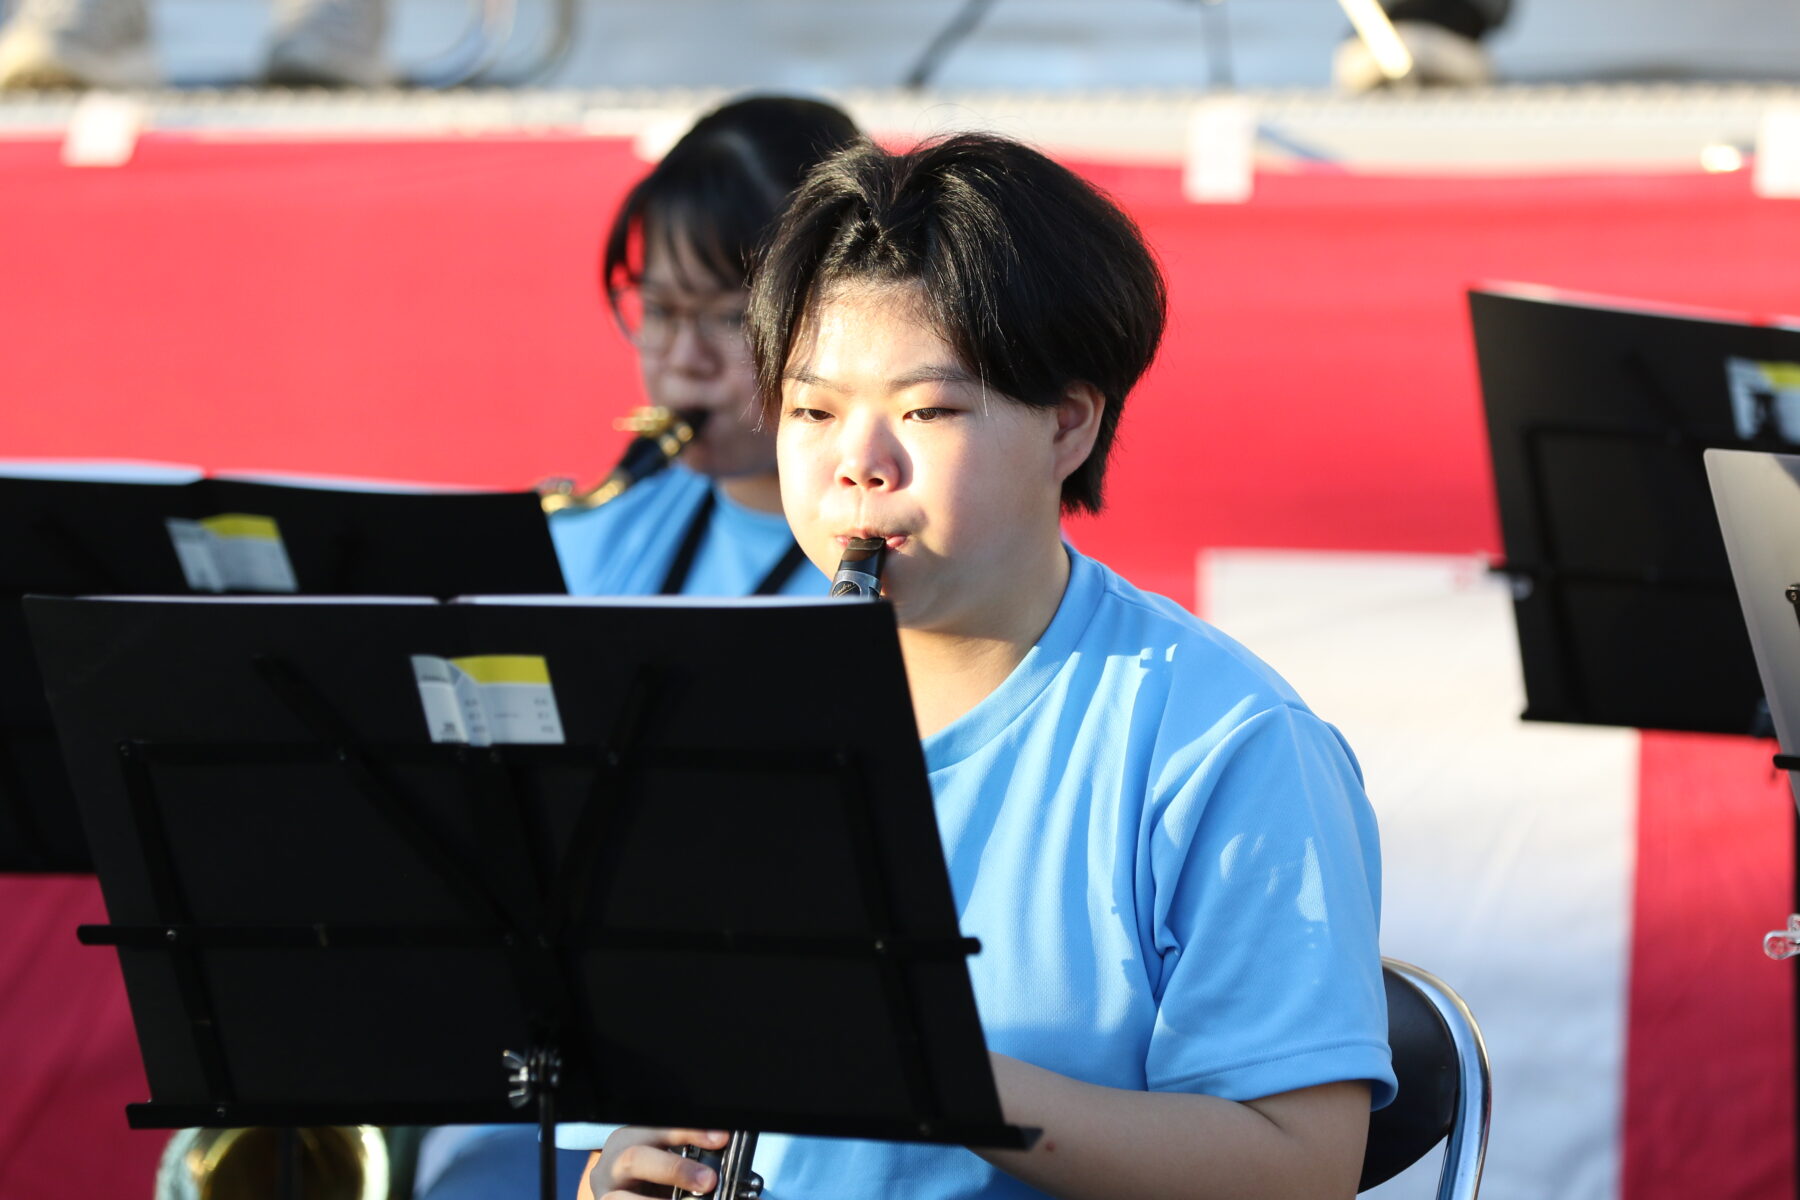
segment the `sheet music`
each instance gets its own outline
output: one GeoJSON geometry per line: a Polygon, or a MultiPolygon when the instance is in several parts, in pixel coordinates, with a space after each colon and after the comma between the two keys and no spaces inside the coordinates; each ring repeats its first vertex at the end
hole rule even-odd
{"type": "Polygon", "coordinates": [[[447,659],[425,654],[410,657],[430,735],[434,742],[486,746],[500,744],[561,744],[566,741],[546,660],[536,655],[482,655],[447,659]]]}
{"type": "Polygon", "coordinates": [[[199,592],[249,591],[271,593],[296,593],[300,587],[274,518],[254,514],[230,513],[199,519],[165,518],[165,524],[189,586],[199,592]]]}

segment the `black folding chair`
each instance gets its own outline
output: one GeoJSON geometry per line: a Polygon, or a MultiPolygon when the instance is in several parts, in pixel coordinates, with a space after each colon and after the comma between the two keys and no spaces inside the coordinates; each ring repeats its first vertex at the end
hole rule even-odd
{"type": "Polygon", "coordinates": [[[1485,1046],[1474,1016],[1459,995],[1439,978],[1413,965],[1384,957],[1383,970],[1389,1015],[1389,1037],[1399,1089],[1394,1103],[1372,1114],[1359,1192],[1375,1188],[1425,1156],[1438,1142],[1447,1140],[1436,1200],[1476,1200],[1485,1156],[1491,1101],[1489,1066],[1485,1046]]]}

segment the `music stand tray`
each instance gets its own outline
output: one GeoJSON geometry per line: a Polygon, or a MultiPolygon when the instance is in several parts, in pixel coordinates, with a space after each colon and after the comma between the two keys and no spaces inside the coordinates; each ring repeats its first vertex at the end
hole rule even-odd
{"type": "Polygon", "coordinates": [[[1755,663],[1738,614],[1728,563],[1712,511],[1701,454],[1711,447],[1778,449],[1800,446],[1800,329],[1699,314],[1656,312],[1522,288],[1469,293],[1505,551],[1505,570],[1512,578],[1529,719],[1738,734],[1761,732],[1767,726],[1755,663]]]}
{"type": "Polygon", "coordinates": [[[554,1100],[554,1118],[1018,1146],[1026,1134],[1003,1123],[964,960],[977,946],[960,935],[888,605],[771,600],[720,606],[678,601],[482,603],[31,598],[26,606],[111,921],[83,939],[118,947],[153,1099],[128,1111],[133,1126],[461,1123],[531,1119],[508,1105],[505,1050],[528,1095],[554,1100]],[[476,683],[517,689],[463,708],[464,727],[522,739],[482,746],[451,741],[454,714],[428,705],[422,683],[448,662],[476,683]]]}

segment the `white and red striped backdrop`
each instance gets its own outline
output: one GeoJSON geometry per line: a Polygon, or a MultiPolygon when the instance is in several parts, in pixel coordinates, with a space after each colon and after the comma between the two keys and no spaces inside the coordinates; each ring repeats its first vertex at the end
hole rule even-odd
{"type": "MultiPolygon", "coordinates": [[[[1499,550],[1462,289],[1489,278],[1761,312],[1793,308],[1800,219],[1784,203],[1754,199],[1742,174],[1390,180],[1329,173],[1265,176],[1248,205],[1200,209],[1182,201],[1174,169],[1077,164],[1130,208],[1156,246],[1171,279],[1172,321],[1165,355],[1128,410],[1106,516],[1075,529],[1077,542],[1143,584],[1193,604],[1273,661],[1359,747],[1384,829],[1387,947],[1460,985],[1487,1027],[1497,1090],[1486,1196],[1502,1200],[1792,1196],[1792,967],[1761,958],[1759,936],[1785,919],[1791,885],[1790,800],[1768,766],[1769,745],[1742,740],[1523,725],[1507,600],[1482,567],[1499,550]]],[[[597,237],[622,189],[642,168],[622,141],[568,136],[257,144],[153,134],[126,169],[66,170],[52,141],[0,140],[0,455],[120,457],[520,487],[551,473],[595,474],[616,444],[609,417],[633,401],[630,364],[606,325],[593,290],[597,237]]],[[[106,953],[74,945],[73,925],[103,917],[90,881],[0,879],[0,1193],[10,1200],[146,1194],[160,1137],[124,1131],[120,1106],[144,1095],[121,992],[106,953]]],[[[1384,1195],[1425,1195],[1414,1181],[1396,1181],[1384,1195]]]]}

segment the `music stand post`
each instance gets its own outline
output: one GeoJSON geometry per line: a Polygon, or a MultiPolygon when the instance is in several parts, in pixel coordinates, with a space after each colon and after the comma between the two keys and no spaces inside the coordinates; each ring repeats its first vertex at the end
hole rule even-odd
{"type": "MultiPolygon", "coordinates": [[[[559,1119],[667,1124],[1002,1146],[1028,1145],[1026,1133],[1003,1123],[963,959],[979,947],[959,933],[887,606],[787,603],[712,608],[687,604],[440,605],[32,600],[28,607],[113,924],[83,929],[83,941],[119,948],[154,1100],[128,1110],[132,1126],[464,1123],[518,1120],[510,1104],[531,1105],[543,1134],[559,1119]],[[410,654],[464,655],[498,648],[543,656],[564,729],[596,731],[563,744],[471,746],[429,742],[410,654]],[[844,647],[856,648],[855,688],[835,691],[844,647]],[[760,703],[744,703],[743,681],[756,680],[760,703]],[[170,694],[176,663],[191,686],[170,694]]],[[[542,1137],[540,1188],[554,1192],[554,1137],[542,1137]]]]}

